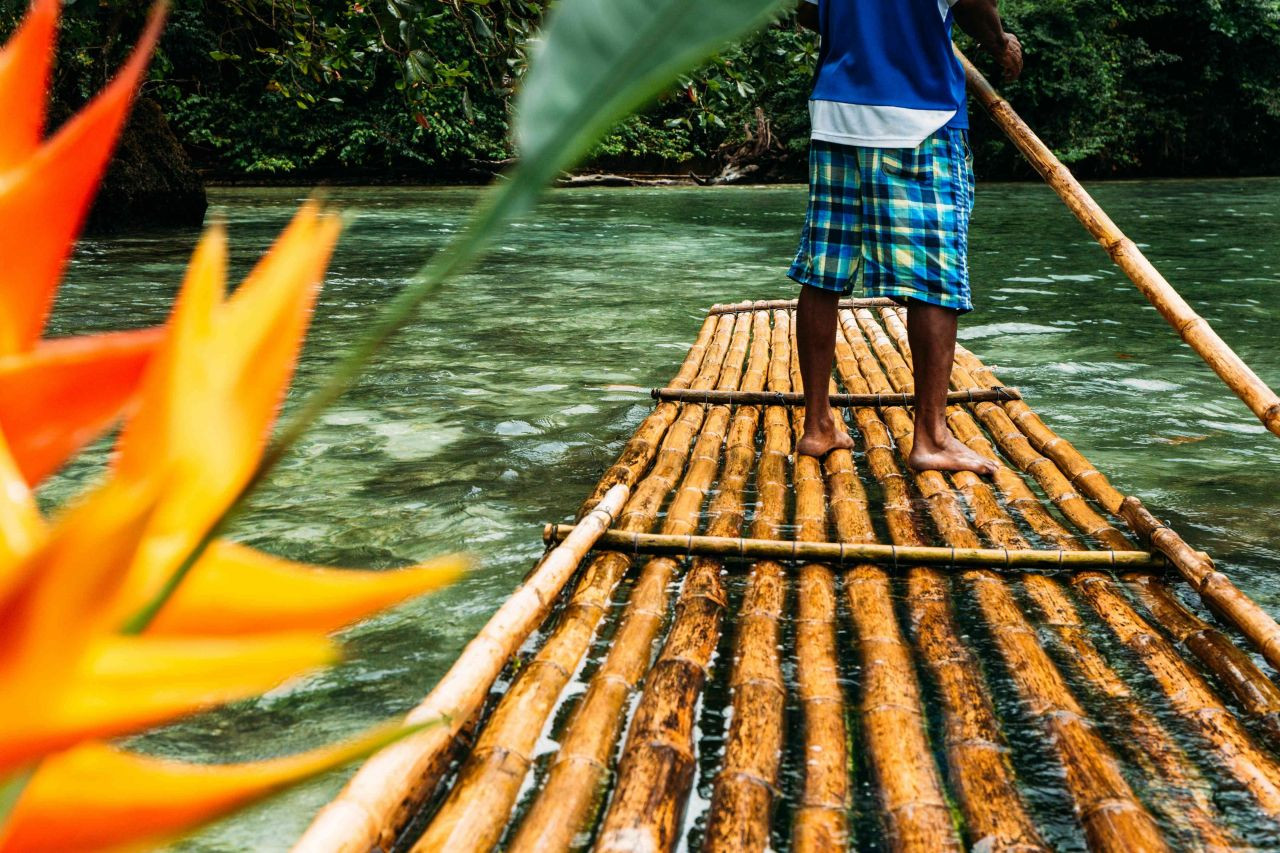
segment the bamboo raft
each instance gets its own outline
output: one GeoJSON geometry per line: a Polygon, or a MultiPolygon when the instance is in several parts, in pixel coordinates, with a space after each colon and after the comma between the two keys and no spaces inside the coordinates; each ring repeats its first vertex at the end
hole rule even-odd
{"type": "MultiPolygon", "coordinates": [[[[296,849],[368,851],[775,849],[1044,850],[1068,847],[1118,851],[1265,848],[1280,842],[1280,694],[1271,677],[1280,661],[1280,628],[1137,498],[1125,495],[1017,396],[951,404],[947,422],[961,441],[1000,464],[994,478],[907,470],[912,425],[910,355],[902,308],[853,302],[841,309],[833,389],[865,402],[846,411],[857,448],[817,460],[792,454],[804,408],[758,395],[800,391],[791,304],[710,312],[670,388],[722,392],[710,400],[658,400],[569,526],[548,526],[548,553],[411,718],[446,720],[372,757],[315,821],[296,849]]],[[[1003,387],[990,368],[961,348],[951,380],[956,392],[1003,387]]]]}
{"type": "MultiPolygon", "coordinates": [[[[911,355],[903,310],[884,298],[841,300],[831,405],[857,446],[817,460],[792,453],[804,416],[794,339],[794,300],[713,305],[682,365],[569,525],[547,525],[548,552],[408,719],[432,725],[369,758],[296,843],[296,851],[602,851],[870,849],[900,851],[1093,849],[1107,851],[1280,849],[1280,625],[1135,496],[1126,496],[972,353],[958,346],[946,421],[957,438],[999,465],[993,478],[906,469],[913,431],[911,355]]],[[[1280,400],[1187,304],[963,55],[970,91],[1154,307],[1270,430],[1280,435],[1280,400]]]]}

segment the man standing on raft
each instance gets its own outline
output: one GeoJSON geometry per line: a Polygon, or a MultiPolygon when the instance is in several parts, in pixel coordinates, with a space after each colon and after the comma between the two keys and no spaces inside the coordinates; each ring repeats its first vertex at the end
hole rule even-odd
{"type": "Polygon", "coordinates": [[[1019,39],[1003,30],[996,0],[805,0],[800,6],[800,24],[821,33],[821,50],[812,98],[809,203],[800,246],[788,275],[802,285],[797,314],[797,333],[806,409],[804,433],[796,448],[802,454],[819,457],[836,448],[853,446],[849,436],[834,429],[827,391],[832,369],[839,298],[851,292],[860,268],[865,295],[887,297],[906,304],[917,400],[913,446],[908,463],[913,468],[993,474],[996,465],[960,443],[945,424],[944,416],[959,315],[972,309],[967,268],[967,236],[974,189],[963,68],[951,49],[952,18],[1000,63],[1007,80],[1016,79],[1023,67],[1019,39]]]}

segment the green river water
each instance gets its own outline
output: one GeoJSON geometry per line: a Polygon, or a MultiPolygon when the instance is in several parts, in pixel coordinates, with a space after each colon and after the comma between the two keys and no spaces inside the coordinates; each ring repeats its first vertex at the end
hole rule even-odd
{"type": "MultiPolygon", "coordinates": [[[[711,303],[794,295],[783,273],[795,248],[805,190],[794,187],[573,190],[553,193],[534,217],[506,234],[483,265],[441,291],[258,494],[234,528],[235,537],[270,552],[330,565],[390,567],[455,549],[476,555],[479,571],[440,594],[406,605],[346,632],[346,662],[254,700],[144,736],[144,748],[202,761],[252,759],[317,746],[404,711],[422,697],[539,555],[541,523],[568,518],[651,406],[647,394],[615,386],[661,386],[674,373],[711,303]]],[[[970,244],[977,311],[962,320],[961,338],[1124,491],[1140,495],[1274,614],[1280,615],[1280,439],[1270,435],[1177,337],[1043,185],[980,185],[970,244]]],[[[1097,197],[1182,293],[1273,387],[1280,386],[1280,355],[1274,328],[1280,313],[1280,180],[1118,183],[1092,187],[1097,197]]],[[[479,193],[471,189],[372,188],[331,190],[331,203],[356,214],[334,257],[291,399],[310,387],[421,261],[458,230],[479,193]]],[[[197,234],[144,234],[82,243],[61,291],[49,334],[60,335],[162,322],[197,234]]],[[[284,850],[346,777],[339,772],[216,825],[178,846],[197,851],[284,850]]],[[[235,277],[241,275],[290,217],[304,189],[215,190],[212,208],[229,222],[235,277]]],[[[1059,777],[1012,699],[1000,700],[1014,746],[1031,756],[1017,766],[1050,839],[1067,850],[1081,847],[1059,777]]],[[[98,476],[107,449],[101,443],[41,491],[50,508],[98,476]]],[[[723,742],[724,687],[717,687],[701,724],[705,756],[723,742]]],[[[876,830],[861,827],[862,846],[877,846],[876,830]]],[[[687,822],[697,842],[700,798],[687,822]]],[[[708,796],[710,762],[705,760],[699,791],[708,796]]],[[[864,772],[858,802],[868,802],[864,772]]]]}

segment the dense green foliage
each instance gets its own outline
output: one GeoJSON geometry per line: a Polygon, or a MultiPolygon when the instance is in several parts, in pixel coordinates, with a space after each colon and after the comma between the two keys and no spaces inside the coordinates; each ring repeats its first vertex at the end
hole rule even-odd
{"type": "MultiPolygon", "coordinates": [[[[158,100],[199,166],[223,176],[416,176],[448,180],[478,174],[512,154],[507,129],[511,100],[526,66],[528,39],[541,17],[546,0],[176,0],[148,94],[158,100]]],[[[1266,144],[1280,135],[1280,0],[1003,0],[1008,27],[1023,38],[1028,64],[1023,80],[1004,88],[1017,109],[1066,160],[1088,175],[1231,174],[1280,171],[1280,148],[1266,144]]],[[[704,170],[768,128],[772,152],[798,155],[805,147],[807,93],[817,40],[785,20],[720,55],[607,137],[598,148],[597,163],[613,168],[704,170]]],[[[72,0],[57,81],[58,99],[73,105],[100,84],[138,29],[143,3],[72,0]]],[[[981,118],[974,122],[980,172],[991,177],[1026,173],[1014,150],[981,118]]],[[[0,29],[13,25],[19,0],[3,0],[0,29]]]]}
{"type": "MultiPolygon", "coordinates": [[[[1002,7],[1009,28],[1023,37],[1028,59],[1025,77],[1005,92],[1020,113],[1068,162],[1080,164],[1089,174],[1233,174],[1280,171],[1280,152],[1271,142],[1280,130],[1280,0],[1139,0],[1004,0],[1002,7]]],[[[988,171],[1017,172],[1016,154],[989,127],[977,151],[988,171]]]]}

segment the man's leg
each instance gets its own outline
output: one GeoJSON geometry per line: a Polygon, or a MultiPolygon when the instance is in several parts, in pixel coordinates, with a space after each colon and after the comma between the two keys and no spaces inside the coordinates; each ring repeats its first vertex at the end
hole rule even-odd
{"type": "Polygon", "coordinates": [[[908,334],[913,360],[914,383],[916,398],[913,446],[908,462],[909,466],[917,470],[970,471],[986,475],[995,474],[996,464],[968,448],[953,435],[945,421],[946,398],[954,356],[958,315],[957,311],[915,300],[908,302],[908,334]]]}
{"type": "Polygon", "coordinates": [[[833,366],[839,293],[811,286],[803,286],[798,301],[796,329],[799,365],[804,387],[805,403],[804,433],[797,444],[799,454],[820,457],[835,448],[852,449],[853,443],[847,432],[836,431],[829,401],[829,386],[833,366]]]}

